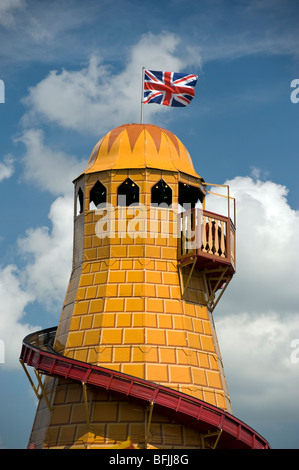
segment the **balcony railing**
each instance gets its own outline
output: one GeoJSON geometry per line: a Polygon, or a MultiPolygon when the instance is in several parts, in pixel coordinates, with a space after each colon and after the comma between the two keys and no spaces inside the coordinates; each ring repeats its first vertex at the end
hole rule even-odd
{"type": "Polygon", "coordinates": [[[230,218],[204,210],[198,209],[193,209],[179,214],[179,228],[181,235],[178,239],[178,259],[182,260],[196,255],[201,263],[203,268],[212,267],[211,263],[216,263],[218,265],[229,265],[235,272],[235,226],[230,218]]]}

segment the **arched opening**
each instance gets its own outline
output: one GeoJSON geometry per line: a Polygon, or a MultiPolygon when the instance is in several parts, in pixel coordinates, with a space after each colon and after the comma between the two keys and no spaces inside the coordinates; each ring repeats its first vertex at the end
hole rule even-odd
{"type": "Polygon", "coordinates": [[[118,191],[118,202],[117,200],[118,206],[119,206],[125,207],[123,206],[137,205],[139,202],[139,187],[129,178],[128,178],[119,186],[118,191]]]}
{"type": "Polygon", "coordinates": [[[197,187],[190,185],[186,183],[179,182],[179,205],[183,207],[183,209],[188,210],[193,209],[198,202],[202,203],[203,201],[204,195],[201,190],[197,187]]]}
{"type": "Polygon", "coordinates": [[[76,210],[76,214],[77,216],[84,212],[84,194],[80,186],[77,193],[76,210]]]}
{"type": "Polygon", "coordinates": [[[90,192],[90,200],[89,209],[91,210],[95,210],[101,204],[105,204],[106,202],[107,193],[106,188],[100,181],[97,181],[93,187],[90,192]]]}
{"type": "Polygon", "coordinates": [[[169,206],[172,204],[172,190],[162,178],[161,180],[152,187],[151,192],[151,203],[155,205],[165,204],[169,206]]]}

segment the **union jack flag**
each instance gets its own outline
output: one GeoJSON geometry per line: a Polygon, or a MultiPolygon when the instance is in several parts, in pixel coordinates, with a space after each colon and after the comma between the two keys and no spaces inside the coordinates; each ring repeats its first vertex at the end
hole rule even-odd
{"type": "Polygon", "coordinates": [[[189,105],[195,94],[194,89],[197,82],[198,76],[193,74],[178,73],[163,71],[156,71],[144,70],[144,94],[143,103],[155,103],[168,106],[177,107],[183,107],[189,105]]]}

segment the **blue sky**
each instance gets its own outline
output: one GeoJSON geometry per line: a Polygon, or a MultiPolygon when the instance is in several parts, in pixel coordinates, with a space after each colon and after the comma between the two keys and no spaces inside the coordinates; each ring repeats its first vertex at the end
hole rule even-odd
{"type": "MultiPolygon", "coordinates": [[[[195,73],[199,76],[194,99],[188,108],[169,108],[152,104],[144,107],[144,121],[162,126],[174,132],[188,148],[197,172],[208,182],[230,185],[232,195],[237,198],[237,273],[214,313],[215,321],[234,414],[266,437],[273,448],[299,448],[299,418],[297,393],[299,382],[299,347],[298,244],[299,216],[298,177],[298,144],[299,102],[291,99],[293,80],[299,79],[299,5],[297,0],[211,0],[191,2],[175,0],[145,2],[134,0],[63,1],[0,0],[0,79],[5,83],[5,102],[0,104],[0,190],[1,200],[0,253],[0,339],[5,347],[5,356],[0,365],[0,448],[26,448],[36,409],[36,400],[18,360],[23,337],[30,332],[58,324],[70,274],[72,250],[73,179],[83,170],[95,143],[111,129],[126,122],[140,122],[141,68],[195,73]]],[[[217,208],[218,202],[210,197],[210,205],[217,208]]]]}

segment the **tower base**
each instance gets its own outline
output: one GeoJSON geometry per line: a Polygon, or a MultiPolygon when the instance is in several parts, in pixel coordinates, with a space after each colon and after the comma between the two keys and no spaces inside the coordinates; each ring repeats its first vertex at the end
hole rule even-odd
{"type": "Polygon", "coordinates": [[[51,346],[51,333],[57,329],[49,329],[29,335],[24,339],[20,359],[26,371],[26,364],[33,367],[38,373],[46,375],[44,383],[40,382],[42,391],[28,448],[112,448],[125,446],[138,449],[193,449],[207,448],[238,449],[269,449],[269,443],[251,428],[225,411],[199,399],[152,382],[112,370],[67,358],[55,352],[51,346]]]}

